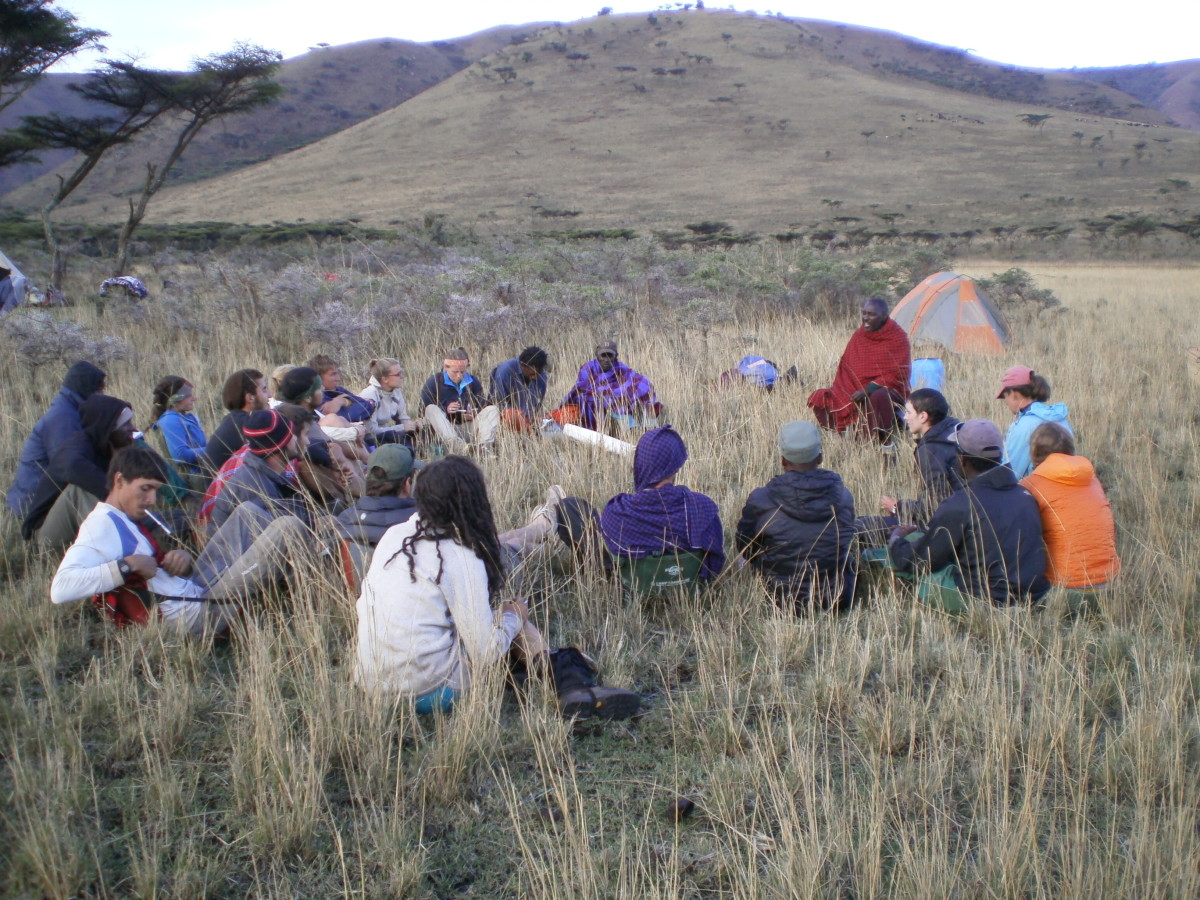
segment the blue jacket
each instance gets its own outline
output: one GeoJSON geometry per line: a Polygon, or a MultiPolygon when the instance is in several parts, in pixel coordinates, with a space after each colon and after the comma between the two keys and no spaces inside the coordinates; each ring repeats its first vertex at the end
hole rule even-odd
{"type": "Polygon", "coordinates": [[[275,471],[260,457],[248,453],[243,464],[229,477],[221,491],[212,512],[210,524],[210,535],[217,531],[241,503],[248,503],[257,506],[273,517],[296,516],[307,525],[311,525],[311,515],[303,494],[281,474],[275,471]]]}
{"type": "Polygon", "coordinates": [[[200,421],[194,413],[181,413],[170,408],[162,414],[153,427],[160,430],[164,438],[169,459],[177,464],[182,464],[191,472],[200,472],[207,464],[205,453],[207,439],[200,421]]]}
{"type": "Polygon", "coordinates": [[[539,372],[532,382],[527,381],[521,370],[519,360],[515,358],[501,363],[491,372],[491,395],[493,402],[502,409],[515,407],[531,419],[535,417],[544,399],[547,387],[547,379],[544,372],[539,372]]]}
{"type": "Polygon", "coordinates": [[[1041,424],[1049,422],[1061,425],[1073,435],[1073,430],[1068,420],[1068,406],[1062,403],[1050,404],[1035,401],[1018,413],[1006,433],[1005,442],[1006,461],[1016,475],[1018,480],[1028,476],[1033,470],[1030,454],[1030,441],[1033,433],[1041,424]]]}
{"type": "MultiPolygon", "coordinates": [[[[90,363],[77,361],[68,371],[60,391],[46,412],[34,426],[22,449],[14,481],[7,494],[7,506],[13,514],[22,519],[28,514],[31,500],[46,470],[51,453],[64,444],[69,437],[80,432],[79,406],[88,397],[100,390],[104,383],[106,373],[90,363]]],[[[104,473],[100,472],[100,482],[102,486],[104,473]]]]}
{"type": "Polygon", "coordinates": [[[356,395],[340,386],[334,391],[327,390],[323,392],[324,401],[328,401],[340,396],[348,397],[352,401],[337,413],[351,423],[365,422],[371,418],[374,412],[376,404],[356,395]]]}
{"type": "Polygon", "coordinates": [[[944,501],[934,514],[924,535],[915,542],[899,539],[889,545],[890,558],[899,573],[933,572],[955,564],[955,582],[962,592],[1001,605],[1040,599],[1051,587],[1045,576],[1046,554],[1039,508],[1033,496],[1020,484],[1010,469],[1000,464],[974,478],[944,501]]]}

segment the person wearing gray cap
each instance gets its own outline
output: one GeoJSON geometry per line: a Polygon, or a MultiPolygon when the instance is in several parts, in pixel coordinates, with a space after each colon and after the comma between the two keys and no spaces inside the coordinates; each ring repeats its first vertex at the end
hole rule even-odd
{"type": "Polygon", "coordinates": [[[998,427],[988,419],[974,419],[961,423],[953,432],[966,484],[941,503],[923,534],[911,526],[894,528],[888,543],[889,562],[899,574],[916,579],[921,600],[950,612],[964,611],[973,599],[988,600],[997,605],[1039,601],[1050,587],[1046,577],[1046,553],[1038,504],[1028,490],[1020,485],[1011,469],[1003,465],[1004,439],[998,427]]]}
{"type": "Polygon", "coordinates": [[[424,464],[415,459],[411,450],[402,444],[388,443],[376,448],[368,458],[364,496],[337,515],[336,530],[343,543],[343,561],[352,563],[355,576],[355,589],[368,569],[374,548],[389,528],[407,521],[417,510],[411,495],[414,477],[424,464]]]}
{"type": "Polygon", "coordinates": [[[745,560],[763,576],[776,603],[791,605],[798,614],[817,607],[842,610],[852,605],[857,575],[857,562],[850,550],[855,532],[854,500],[837,473],[820,467],[823,460],[820,429],[812,422],[794,421],[782,426],[779,440],[783,472],[749,495],[735,531],[735,545],[745,560]]]}

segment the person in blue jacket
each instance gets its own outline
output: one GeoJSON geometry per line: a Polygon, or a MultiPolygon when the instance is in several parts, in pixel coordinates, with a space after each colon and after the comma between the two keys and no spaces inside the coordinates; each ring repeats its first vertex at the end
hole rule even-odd
{"type": "Polygon", "coordinates": [[[339,415],[351,423],[369,422],[373,415],[376,407],[374,402],[355,395],[341,385],[340,363],[331,357],[321,354],[309,360],[307,365],[315,369],[321,378],[324,395],[324,401],[320,408],[321,415],[339,415]]]}
{"type": "Polygon", "coordinates": [[[207,437],[199,420],[194,412],[195,400],[193,385],[181,376],[167,375],[156,385],[153,392],[152,411],[153,423],[150,430],[159,430],[164,438],[168,458],[187,475],[205,475],[209,469],[206,455],[207,437]]]}
{"type": "MultiPolygon", "coordinates": [[[[46,412],[34,426],[22,449],[15,477],[6,498],[9,511],[21,520],[27,515],[32,498],[46,469],[51,454],[71,436],[81,431],[79,407],[89,397],[104,390],[106,373],[90,362],[78,361],[69,368],[58,394],[46,412]]],[[[98,483],[103,483],[104,471],[97,471],[98,483]]]]}
{"type": "Polygon", "coordinates": [[[998,399],[1002,399],[1014,418],[1005,435],[1005,460],[1019,480],[1029,475],[1033,469],[1030,453],[1030,442],[1033,432],[1043,423],[1057,423],[1073,436],[1073,429],[1068,420],[1068,406],[1063,403],[1049,404],[1051,389],[1049,382],[1026,366],[1013,366],[1004,373],[998,399]]]}

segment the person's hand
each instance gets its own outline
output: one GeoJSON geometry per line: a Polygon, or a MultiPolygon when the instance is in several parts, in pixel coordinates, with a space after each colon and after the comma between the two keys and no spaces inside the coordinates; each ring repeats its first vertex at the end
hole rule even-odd
{"type": "Polygon", "coordinates": [[[852,402],[857,403],[863,400],[866,395],[865,389],[859,389],[852,394],[851,397],[852,402]]]}
{"type": "Polygon", "coordinates": [[[886,495],[881,498],[879,504],[881,511],[882,511],[889,515],[895,515],[898,507],[898,499],[886,495]]]}
{"type": "Polygon", "coordinates": [[[449,414],[454,414],[460,412],[462,408],[461,401],[456,400],[449,403],[446,407],[446,412],[449,414]]]}
{"type": "Polygon", "coordinates": [[[462,411],[462,420],[468,422],[473,421],[476,416],[476,414],[474,410],[467,409],[462,411]]]}
{"type": "Polygon", "coordinates": [[[417,431],[420,426],[418,422],[414,420],[409,420],[402,423],[402,432],[409,433],[417,431]]]}
{"type": "Polygon", "coordinates": [[[528,620],[529,613],[527,603],[522,599],[507,599],[502,602],[500,607],[501,613],[513,611],[520,619],[523,626],[528,620]]]}
{"type": "Polygon", "coordinates": [[[745,568],[748,564],[747,559],[743,556],[739,554],[735,560],[735,568],[739,570],[745,568]]]}
{"type": "Polygon", "coordinates": [[[918,531],[918,527],[914,525],[905,525],[893,528],[889,535],[889,545],[906,537],[918,531]]]}
{"type": "Polygon", "coordinates": [[[158,565],[154,557],[141,554],[134,554],[124,558],[125,560],[136,574],[147,580],[153,578],[156,574],[158,569],[158,565]]]}
{"type": "Polygon", "coordinates": [[[166,553],[162,561],[161,566],[167,573],[173,576],[182,576],[188,574],[192,566],[192,561],[189,553],[182,549],[176,549],[166,553]]]}

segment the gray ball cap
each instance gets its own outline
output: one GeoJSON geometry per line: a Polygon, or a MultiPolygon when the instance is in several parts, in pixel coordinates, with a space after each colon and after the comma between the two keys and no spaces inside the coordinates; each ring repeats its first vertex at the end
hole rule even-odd
{"type": "Polygon", "coordinates": [[[813,462],[822,452],[820,429],[811,422],[799,420],[785,424],[781,429],[779,442],[783,458],[794,464],[804,464],[813,462]]]}
{"type": "Polygon", "coordinates": [[[1003,459],[1004,447],[1004,440],[999,428],[989,419],[971,419],[959,424],[953,433],[953,438],[962,454],[999,462],[1003,459]]]}

